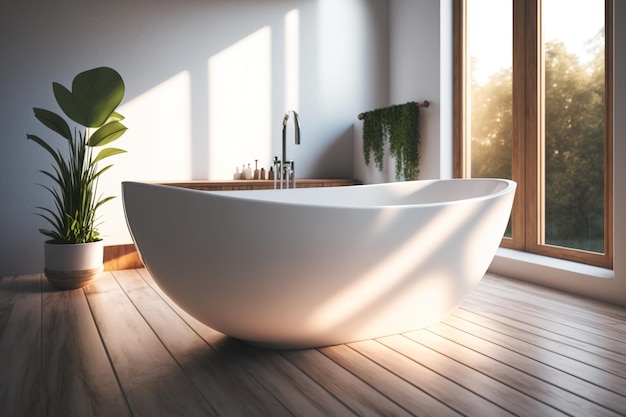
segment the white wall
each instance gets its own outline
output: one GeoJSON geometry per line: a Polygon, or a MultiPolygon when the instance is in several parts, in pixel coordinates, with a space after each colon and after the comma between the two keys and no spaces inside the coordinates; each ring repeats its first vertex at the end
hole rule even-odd
{"type": "MultiPolygon", "coordinates": [[[[78,72],[104,64],[119,70],[128,87],[120,112],[125,115],[129,131],[116,145],[130,151],[114,160],[115,166],[100,183],[105,194],[119,194],[121,180],[230,179],[237,165],[258,162],[267,169],[272,156],[280,153],[281,122],[285,109],[294,108],[301,114],[302,145],[288,144],[288,157],[295,160],[298,177],[336,178],[352,176],[352,127],[357,113],[387,100],[388,10],[387,0],[236,0],[150,0],[97,2],[90,0],[66,0],[59,2],[35,0],[26,2],[15,2],[0,15],[2,66],[0,81],[0,106],[2,137],[0,144],[0,276],[40,271],[43,265],[42,244],[45,238],[36,231],[46,223],[34,214],[36,206],[49,205],[51,197],[35,183],[46,181],[37,170],[49,167],[49,158],[34,144],[26,141],[26,132],[48,135],[31,114],[34,106],[56,110],[51,87],[53,80],[68,86],[78,72]]],[[[130,243],[119,198],[101,210],[106,244],[130,243]]]]}
{"type": "MultiPolygon", "coordinates": [[[[452,33],[451,0],[390,0],[389,97],[387,102],[380,103],[378,107],[415,101],[421,102],[427,100],[430,104],[429,108],[420,110],[420,171],[418,179],[452,178],[452,33]]],[[[366,183],[375,183],[395,181],[395,170],[393,160],[388,158],[384,162],[383,172],[378,172],[372,161],[370,166],[364,165],[362,153],[362,122],[356,122],[354,131],[355,139],[354,156],[355,176],[366,183]]]]}

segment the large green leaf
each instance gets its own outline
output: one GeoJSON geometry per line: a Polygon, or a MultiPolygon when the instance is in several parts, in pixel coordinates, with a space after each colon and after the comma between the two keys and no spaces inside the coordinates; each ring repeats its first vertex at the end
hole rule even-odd
{"type": "Polygon", "coordinates": [[[69,126],[65,120],[60,116],[50,111],[44,109],[38,108],[33,108],[35,117],[43,124],[63,137],[68,140],[72,140],[72,135],[69,126]]]}
{"type": "Polygon", "coordinates": [[[125,117],[119,113],[115,111],[109,116],[109,118],[107,121],[107,123],[114,121],[120,121],[125,119],[125,117]]]}
{"type": "Polygon", "coordinates": [[[122,78],[116,71],[108,67],[99,67],[80,73],[74,78],[71,91],[57,83],[53,83],[53,89],[56,100],[65,114],[75,122],[87,127],[99,127],[105,124],[124,96],[125,88],[122,78]]]}
{"type": "Polygon", "coordinates": [[[85,117],[78,103],[75,99],[71,91],[62,85],[56,82],[53,82],[53,92],[57,102],[62,110],[69,118],[78,123],[84,125],[82,122],[84,121],[85,117]]]}
{"type": "Polygon", "coordinates": [[[95,209],[99,208],[99,207],[107,202],[112,200],[116,198],[115,196],[109,196],[107,197],[102,199],[96,204],[95,209]]]}
{"type": "Polygon", "coordinates": [[[88,144],[90,146],[102,146],[112,142],[122,136],[127,129],[128,128],[118,121],[113,121],[104,125],[94,132],[89,139],[88,144]]]}
{"type": "Polygon", "coordinates": [[[107,148],[102,150],[101,150],[97,156],[93,159],[92,164],[94,164],[103,159],[108,157],[126,152],[125,150],[114,148],[107,148]]]}

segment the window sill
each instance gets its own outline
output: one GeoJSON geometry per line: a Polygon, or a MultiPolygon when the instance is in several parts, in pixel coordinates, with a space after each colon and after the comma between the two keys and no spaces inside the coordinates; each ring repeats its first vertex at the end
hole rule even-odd
{"type": "Polygon", "coordinates": [[[506,275],[515,278],[537,280],[539,274],[549,276],[556,274],[560,276],[569,275],[581,278],[606,279],[610,280],[614,279],[614,270],[560,259],[504,248],[499,248],[489,269],[490,272],[506,275]]]}

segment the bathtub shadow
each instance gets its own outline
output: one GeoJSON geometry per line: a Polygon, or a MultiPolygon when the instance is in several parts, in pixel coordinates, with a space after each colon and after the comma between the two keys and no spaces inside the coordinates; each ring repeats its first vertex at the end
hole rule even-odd
{"type": "Polygon", "coordinates": [[[277,393],[271,388],[289,382],[289,378],[282,381],[285,377],[284,369],[286,361],[278,351],[253,346],[243,341],[225,335],[202,346],[187,352],[185,360],[179,362],[184,372],[205,398],[218,415],[283,415],[288,414],[281,402],[277,399],[277,393]]]}

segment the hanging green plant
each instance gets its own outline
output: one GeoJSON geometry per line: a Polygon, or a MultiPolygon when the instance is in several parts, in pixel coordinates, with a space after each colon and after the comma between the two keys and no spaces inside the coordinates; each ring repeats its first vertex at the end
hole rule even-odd
{"type": "Polygon", "coordinates": [[[374,163],[380,172],[383,168],[384,143],[388,137],[390,154],[395,157],[396,179],[413,180],[417,178],[419,171],[419,162],[420,156],[418,150],[420,140],[419,127],[419,108],[417,102],[409,102],[404,104],[391,106],[362,113],[363,125],[363,151],[365,162],[369,165],[372,153],[374,157],[374,163]]]}

